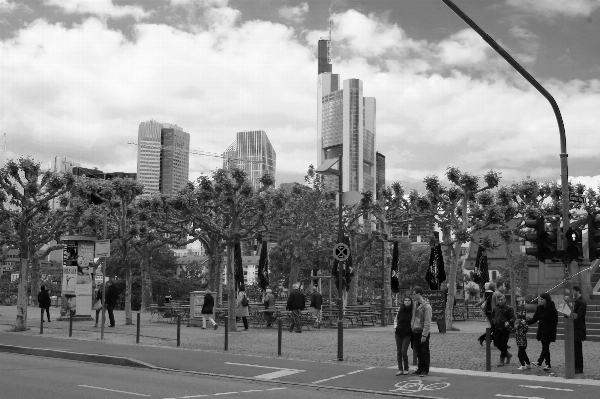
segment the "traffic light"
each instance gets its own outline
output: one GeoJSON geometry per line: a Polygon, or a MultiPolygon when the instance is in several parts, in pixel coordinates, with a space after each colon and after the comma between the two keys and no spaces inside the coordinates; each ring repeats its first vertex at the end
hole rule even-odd
{"type": "Polygon", "coordinates": [[[600,243],[600,214],[588,214],[588,236],[589,258],[590,261],[600,258],[600,248],[598,248],[600,243]]]}
{"type": "Polygon", "coordinates": [[[583,261],[582,237],[581,230],[577,229],[569,228],[565,236],[566,242],[565,248],[565,252],[566,256],[569,261],[583,261]]]}
{"type": "Polygon", "coordinates": [[[526,248],[526,254],[528,255],[535,256],[539,261],[543,262],[547,259],[554,259],[557,255],[557,231],[555,230],[549,232],[545,230],[545,222],[544,217],[540,217],[534,220],[526,220],[524,226],[535,229],[535,234],[527,234],[524,239],[533,243],[537,246],[534,248],[526,248]]]}

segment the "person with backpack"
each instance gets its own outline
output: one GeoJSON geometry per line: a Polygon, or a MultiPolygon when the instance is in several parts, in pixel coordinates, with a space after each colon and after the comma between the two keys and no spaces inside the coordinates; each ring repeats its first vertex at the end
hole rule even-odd
{"type": "Polygon", "coordinates": [[[527,320],[527,324],[530,325],[539,322],[536,335],[536,339],[542,343],[542,350],[537,362],[532,365],[541,367],[544,360],[546,364],[542,370],[551,371],[550,347],[550,343],[556,341],[558,318],[558,313],[555,305],[548,293],[544,293],[539,296],[538,302],[539,304],[534,315],[531,319],[527,320]]]}
{"type": "MultiPolygon", "coordinates": [[[[44,285],[42,285],[38,297],[39,308],[45,310],[47,317],[47,321],[51,323],[49,309],[51,305],[51,299],[48,292],[46,290],[44,285]]],[[[43,312],[42,310],[41,319],[43,323],[43,312]]]]}
{"type": "Polygon", "coordinates": [[[243,323],[244,327],[244,331],[248,331],[249,327],[248,323],[249,311],[249,302],[246,296],[244,291],[238,291],[238,297],[236,303],[236,318],[241,316],[243,323]]]}
{"type": "Polygon", "coordinates": [[[201,313],[202,315],[202,323],[203,321],[202,329],[206,329],[207,320],[211,322],[215,331],[219,327],[212,317],[214,306],[214,299],[211,293],[207,292],[204,297],[204,301],[202,307],[201,313]]]}

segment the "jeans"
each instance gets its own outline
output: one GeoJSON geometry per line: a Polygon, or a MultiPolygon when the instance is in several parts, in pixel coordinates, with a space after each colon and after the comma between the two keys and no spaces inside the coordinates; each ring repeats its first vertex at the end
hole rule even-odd
{"type": "Polygon", "coordinates": [[[421,342],[422,332],[414,332],[413,335],[413,347],[417,354],[418,360],[418,370],[424,371],[428,372],[430,365],[430,352],[429,343],[430,335],[427,336],[425,342],[421,342]]]}
{"type": "Polygon", "coordinates": [[[573,343],[575,343],[575,349],[574,353],[575,357],[575,369],[578,370],[583,370],[583,364],[582,345],[582,341],[577,341],[577,340],[573,343]]]}
{"type": "Polygon", "coordinates": [[[109,316],[110,325],[113,326],[115,326],[115,321],[113,311],[115,306],[107,305],[107,309],[109,316]]]}
{"type": "Polygon", "coordinates": [[[98,324],[99,318],[100,312],[101,314],[102,309],[96,309],[95,324],[98,324]]]}
{"type": "Polygon", "coordinates": [[[294,328],[296,332],[301,332],[302,328],[301,321],[300,322],[301,311],[299,310],[292,310],[291,313],[291,321],[289,329],[291,332],[294,328]]]}
{"type": "Polygon", "coordinates": [[[530,365],[530,361],[526,352],[527,346],[519,346],[518,349],[518,359],[520,363],[522,366],[526,365],[530,365]]]}
{"type": "Polygon", "coordinates": [[[501,359],[505,359],[507,357],[508,353],[507,348],[509,337],[509,331],[505,329],[501,330],[496,330],[495,333],[494,342],[494,346],[500,350],[500,355],[501,359]]]}
{"type": "Polygon", "coordinates": [[[409,363],[407,351],[410,344],[412,338],[412,334],[406,335],[401,335],[396,333],[395,338],[397,350],[397,362],[399,370],[409,370],[409,363]],[[404,365],[404,368],[401,366],[404,365]]]}
{"type": "MultiPolygon", "coordinates": [[[[45,309],[47,316],[47,320],[50,321],[50,314],[49,307],[47,307],[42,309],[45,309]]],[[[43,319],[43,311],[42,313],[42,321],[43,319]]]]}
{"type": "Polygon", "coordinates": [[[542,347],[542,351],[540,355],[538,360],[538,364],[541,365],[545,359],[546,365],[550,366],[551,365],[550,360],[550,349],[549,351],[550,342],[548,341],[541,341],[542,347]]]}

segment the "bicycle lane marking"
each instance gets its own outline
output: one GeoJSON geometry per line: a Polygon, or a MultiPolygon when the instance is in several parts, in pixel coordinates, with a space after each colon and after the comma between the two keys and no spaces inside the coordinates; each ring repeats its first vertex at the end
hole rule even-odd
{"type": "Polygon", "coordinates": [[[335,379],[342,378],[351,375],[359,373],[367,370],[374,369],[374,367],[369,367],[367,368],[353,371],[345,374],[339,375],[324,379],[312,382],[312,384],[318,384],[323,382],[328,381],[335,379]]]}
{"type": "Polygon", "coordinates": [[[256,376],[252,376],[255,378],[265,379],[270,380],[287,376],[295,374],[304,372],[306,370],[277,367],[259,365],[251,364],[239,363],[229,362],[225,362],[226,365],[242,366],[260,368],[266,369],[277,370],[269,373],[263,374],[256,376]]]}

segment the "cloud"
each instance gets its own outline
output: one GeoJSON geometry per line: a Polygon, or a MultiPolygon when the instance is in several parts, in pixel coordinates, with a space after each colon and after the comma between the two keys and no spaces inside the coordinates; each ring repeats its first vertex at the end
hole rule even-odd
{"type": "Polygon", "coordinates": [[[18,7],[17,3],[9,1],[10,0],[0,0],[0,13],[9,13],[13,11],[18,7]]]}
{"type": "Polygon", "coordinates": [[[144,11],[141,7],[133,6],[119,6],[114,4],[112,0],[44,0],[45,5],[54,6],[60,8],[66,13],[71,14],[90,14],[102,17],[121,18],[129,16],[133,17],[137,21],[138,21],[149,16],[151,13],[144,11]]]}
{"type": "Polygon", "coordinates": [[[281,17],[293,22],[298,23],[302,23],[304,20],[309,10],[309,5],[305,2],[300,4],[300,5],[296,7],[284,6],[280,8],[278,13],[281,17]]]}
{"type": "Polygon", "coordinates": [[[566,1],[562,0],[507,0],[507,4],[521,11],[522,11],[548,17],[564,16],[571,17],[583,16],[588,17],[593,12],[600,7],[600,0],[570,0],[566,1]]]}
{"type": "Polygon", "coordinates": [[[465,29],[441,41],[436,47],[437,55],[445,65],[462,66],[477,64],[484,62],[487,58],[487,53],[490,49],[488,44],[472,29],[465,29]]]}

